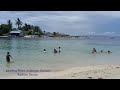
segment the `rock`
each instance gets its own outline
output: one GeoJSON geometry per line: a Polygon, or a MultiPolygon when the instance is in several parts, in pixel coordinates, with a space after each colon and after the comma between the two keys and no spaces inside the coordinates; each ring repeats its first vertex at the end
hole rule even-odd
{"type": "Polygon", "coordinates": [[[92,79],[92,77],[87,77],[90,79],[92,79]]]}

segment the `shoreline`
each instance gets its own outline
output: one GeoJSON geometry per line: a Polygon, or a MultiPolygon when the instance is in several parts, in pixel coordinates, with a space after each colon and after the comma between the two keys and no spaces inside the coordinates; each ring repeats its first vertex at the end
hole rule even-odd
{"type": "Polygon", "coordinates": [[[94,65],[96,66],[91,66],[75,67],[65,70],[56,72],[48,72],[32,73],[10,73],[12,72],[8,73],[9,72],[0,73],[0,79],[120,79],[120,65],[94,65]],[[8,75],[9,73],[9,77],[8,75]]]}

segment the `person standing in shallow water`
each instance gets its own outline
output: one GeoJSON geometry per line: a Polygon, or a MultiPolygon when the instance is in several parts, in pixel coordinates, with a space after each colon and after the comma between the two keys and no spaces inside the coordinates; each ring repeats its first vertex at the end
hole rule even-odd
{"type": "Polygon", "coordinates": [[[10,56],[12,58],[9,52],[7,52],[6,58],[6,62],[10,62],[10,56]]]}
{"type": "Polygon", "coordinates": [[[62,52],[60,50],[60,46],[59,48],[59,52],[62,52]]]}

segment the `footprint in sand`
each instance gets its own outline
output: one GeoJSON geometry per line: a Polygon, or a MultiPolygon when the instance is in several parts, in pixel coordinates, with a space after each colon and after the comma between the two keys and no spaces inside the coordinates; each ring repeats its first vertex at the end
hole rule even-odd
{"type": "Polygon", "coordinates": [[[104,79],[102,78],[97,78],[100,79],[104,79]]]}
{"type": "Polygon", "coordinates": [[[116,67],[116,68],[120,68],[120,67],[116,67]]]}
{"type": "Polygon", "coordinates": [[[74,77],[76,76],[72,76],[70,77],[74,77]]]}
{"type": "Polygon", "coordinates": [[[73,73],[76,74],[78,73],[73,73]]]}

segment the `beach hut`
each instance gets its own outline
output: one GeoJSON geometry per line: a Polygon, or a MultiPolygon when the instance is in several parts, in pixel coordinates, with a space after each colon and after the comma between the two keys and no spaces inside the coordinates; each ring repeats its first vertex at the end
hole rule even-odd
{"type": "Polygon", "coordinates": [[[17,37],[22,36],[23,36],[23,32],[20,30],[13,30],[15,31],[10,31],[10,36],[19,36],[17,37]]]}

